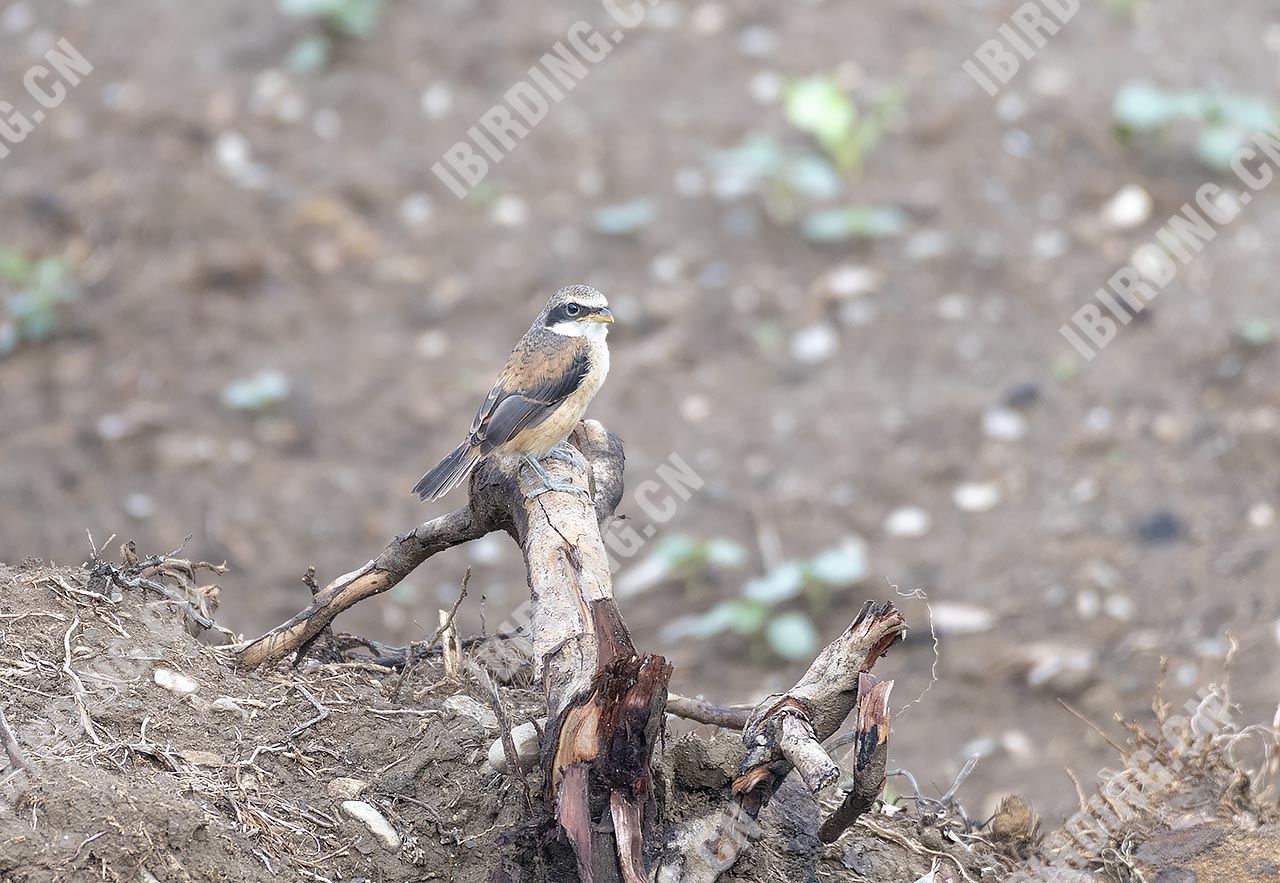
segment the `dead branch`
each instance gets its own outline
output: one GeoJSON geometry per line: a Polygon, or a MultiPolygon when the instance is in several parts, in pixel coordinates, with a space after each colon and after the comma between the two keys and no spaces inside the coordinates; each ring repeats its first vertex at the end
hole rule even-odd
{"type": "Polygon", "coordinates": [[[668,696],[666,712],[694,722],[717,726],[727,729],[741,731],[746,725],[754,709],[748,706],[719,706],[698,698],[688,697],[673,693],[668,696]]]}
{"type": "Polygon", "coordinates": [[[712,883],[731,867],[758,829],[756,818],[791,769],[799,768],[807,785],[821,787],[831,782],[830,761],[819,744],[832,736],[858,703],[860,678],[906,631],[905,621],[892,603],[867,602],[846,632],[822,650],[814,663],[790,691],[768,697],[755,708],[742,734],[748,753],[732,786],[732,796],[726,808],[684,825],[668,842],[667,861],[656,870],[654,879],[662,883],[712,883]]]}
{"type": "MultiPolygon", "coordinates": [[[[512,463],[485,460],[471,477],[469,502],[461,508],[428,521],[409,532],[393,539],[378,556],[359,568],[336,578],[317,593],[306,609],[245,647],[240,653],[239,662],[248,669],[277,662],[294,652],[300,655],[337,615],[364,599],[389,590],[430,557],[442,551],[502,529],[521,542],[528,520],[512,463]]],[[[611,517],[621,498],[623,461],[621,442],[593,420],[580,425],[573,438],[590,465],[590,481],[595,490],[595,516],[597,524],[611,517]]]]}
{"type": "Polygon", "coordinates": [[[29,770],[30,766],[25,757],[16,738],[7,721],[3,709],[0,709],[0,742],[3,746],[10,765],[14,770],[29,770]]]}
{"type": "Polygon", "coordinates": [[[891,715],[888,702],[894,681],[882,681],[867,672],[860,675],[856,727],[854,731],[854,767],[850,780],[839,785],[846,792],[841,806],[824,822],[819,831],[819,838],[826,843],[834,842],[864,813],[870,810],[885,785],[891,715]]]}

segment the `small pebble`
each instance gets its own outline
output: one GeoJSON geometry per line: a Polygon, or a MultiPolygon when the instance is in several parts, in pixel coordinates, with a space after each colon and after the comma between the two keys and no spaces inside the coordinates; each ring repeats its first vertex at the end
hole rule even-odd
{"type": "Polygon", "coordinates": [[[714,35],[724,29],[728,19],[728,15],[723,5],[713,2],[704,2],[694,10],[691,20],[693,30],[700,35],[714,35]]]}
{"type": "Polygon", "coordinates": [[[402,222],[409,227],[420,228],[426,225],[431,219],[433,215],[433,204],[431,198],[423,193],[412,193],[405,197],[399,206],[399,215],[402,222]]]}
{"type": "Polygon", "coordinates": [[[996,622],[996,616],[990,611],[972,604],[942,601],[931,603],[933,627],[939,636],[950,636],[983,633],[991,630],[996,622]]]}
{"type": "Polygon", "coordinates": [[[1162,545],[1171,543],[1177,540],[1183,532],[1182,524],[1175,514],[1167,511],[1157,511],[1150,516],[1139,526],[1139,535],[1142,542],[1148,545],[1162,545]]]}
{"type": "Polygon", "coordinates": [[[928,512],[919,507],[907,506],[896,509],[887,516],[884,523],[884,531],[888,536],[906,538],[917,538],[926,535],[931,527],[931,518],[928,512]]]}
{"type": "Polygon", "coordinates": [[[816,287],[821,292],[835,298],[844,300],[856,298],[878,290],[884,275],[875,270],[859,265],[846,264],[834,268],[819,279],[816,287]]]}
{"type": "Polygon", "coordinates": [[[757,25],[743,29],[738,36],[738,49],[744,55],[758,58],[765,57],[773,53],[776,47],[777,41],[775,31],[765,26],[757,25]]]}
{"type": "Polygon", "coordinates": [[[415,347],[416,353],[421,357],[427,359],[437,359],[448,353],[450,347],[448,334],[441,329],[432,329],[421,334],[417,339],[415,347]]]}
{"type": "Polygon", "coordinates": [[[935,306],[935,310],[938,317],[946,321],[960,321],[969,317],[971,307],[970,299],[962,294],[950,294],[939,299],[935,306]]]}
{"type": "Polygon", "coordinates": [[[453,106],[453,98],[449,87],[443,83],[434,83],[425,89],[421,94],[419,102],[421,110],[429,119],[438,120],[449,114],[453,106]]]}
{"type": "Polygon", "coordinates": [[[1136,606],[1134,602],[1128,595],[1116,594],[1107,597],[1103,605],[1104,611],[1109,618],[1119,622],[1128,622],[1132,620],[1136,612],[1136,606]]]}
{"type": "Polygon", "coordinates": [[[711,401],[705,396],[695,394],[685,397],[680,404],[681,415],[688,423],[695,424],[705,421],[711,415],[711,401]]]}
{"type": "Polygon", "coordinates": [[[774,103],[781,97],[783,85],[782,78],[775,72],[770,70],[756,72],[749,81],[749,93],[756,102],[766,105],[774,103]]]}
{"type": "Polygon", "coordinates": [[[963,511],[977,513],[989,511],[999,504],[1001,500],[1001,493],[997,484],[990,482],[963,483],[956,487],[953,493],[953,501],[956,506],[963,511]]]}
{"type": "Polygon", "coordinates": [[[184,674],[165,668],[157,668],[153,676],[155,684],[179,695],[191,695],[198,691],[199,685],[194,679],[184,674]]]}
{"type": "Polygon", "coordinates": [[[401,838],[394,828],[380,812],[370,804],[362,801],[352,800],[346,800],[341,803],[341,807],[344,813],[365,825],[389,850],[398,851],[401,845],[401,838]]]}
{"type": "Polygon", "coordinates": [[[1003,400],[1006,407],[1022,410],[1030,407],[1039,401],[1042,395],[1040,386],[1032,381],[1016,385],[1006,392],[1003,400]]]}
{"type": "Polygon", "coordinates": [[[17,2],[8,6],[0,16],[0,28],[11,34],[17,34],[27,30],[34,24],[34,16],[30,8],[26,3],[17,2]]]}
{"type": "Polygon", "coordinates": [[[951,243],[951,238],[947,232],[939,230],[925,230],[913,235],[907,240],[904,250],[904,254],[907,259],[921,261],[934,259],[945,256],[950,251],[951,243]]]}
{"type": "Polygon", "coordinates": [[[526,202],[517,196],[507,194],[500,197],[495,201],[491,211],[491,217],[493,221],[501,226],[510,227],[520,227],[527,223],[529,216],[529,210],[526,202]]]}
{"type": "MultiPolygon", "coordinates": [[[[529,769],[537,761],[539,750],[539,725],[531,720],[512,728],[510,735],[514,746],[517,762],[522,768],[529,769]]],[[[492,743],[487,756],[489,765],[499,772],[509,772],[508,765],[502,739],[497,739],[492,743]]]]}
{"type": "Polygon", "coordinates": [[[123,509],[127,515],[137,520],[144,520],[150,518],[155,512],[154,502],[151,496],[140,492],[135,492],[126,496],[123,502],[123,509]]]}
{"type": "Polygon", "coordinates": [[[790,350],[792,357],[802,364],[812,365],[828,360],[836,353],[839,345],[839,337],[828,323],[818,323],[797,331],[791,339],[790,350]]]}
{"type": "Polygon", "coordinates": [[[1102,609],[1101,597],[1097,591],[1091,588],[1081,589],[1076,595],[1075,602],[1077,615],[1084,621],[1092,621],[1098,617],[1102,609]]]}
{"type": "Polygon", "coordinates": [[[312,129],[317,136],[325,140],[334,140],[342,133],[343,125],[342,118],[338,112],[330,108],[323,108],[316,111],[311,118],[312,129]]]}
{"type": "Polygon", "coordinates": [[[1027,433],[1027,423],[1022,414],[1017,411],[1005,408],[993,408],[984,413],[982,423],[984,434],[992,440],[1004,442],[1015,442],[1021,440],[1027,433]]]}
{"type": "Polygon", "coordinates": [[[996,112],[1000,119],[1007,123],[1014,123],[1021,119],[1027,113],[1027,103],[1017,92],[1004,92],[996,102],[996,112]]]}
{"type": "Polygon", "coordinates": [[[1253,528],[1261,530],[1271,527],[1275,523],[1276,517],[1276,510],[1271,504],[1263,502],[1252,504],[1247,515],[1249,523],[1253,528]]]}
{"type": "Polygon", "coordinates": [[[1122,231],[1134,229],[1143,225],[1150,219],[1153,207],[1152,197],[1142,186],[1131,184],[1121,189],[1101,208],[1099,220],[1105,229],[1122,231]]]}

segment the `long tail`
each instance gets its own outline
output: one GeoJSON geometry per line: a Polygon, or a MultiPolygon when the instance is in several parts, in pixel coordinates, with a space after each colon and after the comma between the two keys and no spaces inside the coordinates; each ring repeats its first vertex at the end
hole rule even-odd
{"type": "Polygon", "coordinates": [[[480,456],[479,449],[464,442],[455,449],[422,477],[413,490],[423,501],[433,501],[445,495],[467,477],[475,466],[480,456]]]}

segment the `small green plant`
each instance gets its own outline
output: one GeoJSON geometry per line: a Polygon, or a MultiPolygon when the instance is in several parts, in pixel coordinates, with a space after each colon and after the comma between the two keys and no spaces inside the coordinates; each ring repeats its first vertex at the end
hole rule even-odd
{"type": "Polygon", "coordinates": [[[707,588],[721,571],[742,568],[748,559],[748,553],[739,543],[723,538],[701,539],[681,534],[668,534],[655,542],[651,553],[619,577],[618,591],[640,591],[661,583],[676,583],[682,586],[687,599],[696,599],[704,595],[707,588]]]}
{"type": "Polygon", "coordinates": [[[272,369],[265,369],[252,376],[232,382],[223,389],[221,398],[225,407],[234,410],[252,412],[262,411],[287,399],[291,392],[291,384],[287,375],[280,371],[272,369]]]}
{"type": "Polygon", "coordinates": [[[902,106],[899,92],[888,89],[874,105],[862,110],[837,81],[826,75],[815,75],[792,81],[784,92],[785,120],[807,139],[805,144],[784,143],[765,135],[751,135],[734,148],[711,155],[710,163],[718,196],[729,199],[758,193],[770,218],[781,225],[797,225],[802,236],[817,243],[894,236],[905,228],[906,218],[902,210],[857,204],[829,205],[843,200],[851,181],[858,176],[902,106]]]}
{"type": "Polygon", "coordinates": [[[290,52],[288,63],[290,68],[300,73],[308,73],[326,67],[332,59],[336,41],[343,39],[366,39],[373,33],[382,10],[383,0],[279,0],[279,8],[284,14],[312,20],[320,25],[320,31],[302,38],[290,52]]]}
{"type": "Polygon", "coordinates": [[[3,309],[0,313],[0,357],[7,355],[24,343],[40,343],[53,336],[66,309],[80,299],[80,290],[69,263],[61,257],[51,257],[30,261],[14,250],[0,249],[0,285],[13,290],[3,297],[3,309]]]}
{"type": "Polygon", "coordinates": [[[819,637],[814,622],[829,611],[834,594],[840,589],[854,585],[867,577],[868,569],[865,544],[860,539],[852,539],[805,560],[783,562],[763,575],[744,583],[740,597],[722,602],[705,613],[673,620],[662,632],[664,639],[670,641],[709,637],[730,632],[746,637],[764,637],[769,648],[776,656],[793,661],[810,659],[818,648],[819,637]]]}
{"type": "Polygon", "coordinates": [[[1165,132],[1177,122],[1190,122],[1198,128],[1197,156],[1206,166],[1219,171],[1227,170],[1236,154],[1255,133],[1271,128],[1277,121],[1276,109],[1267,101],[1257,96],[1211,91],[1170,91],[1143,81],[1127,83],[1116,95],[1113,111],[1115,136],[1123,143],[1130,143],[1138,133],[1165,132]]]}
{"type": "Polygon", "coordinates": [[[821,74],[796,80],[785,90],[785,110],[788,121],[792,126],[813,136],[842,174],[851,175],[860,174],[869,155],[881,141],[888,126],[901,110],[902,102],[898,89],[887,89],[869,109],[860,110],[852,98],[833,78],[821,74]]]}

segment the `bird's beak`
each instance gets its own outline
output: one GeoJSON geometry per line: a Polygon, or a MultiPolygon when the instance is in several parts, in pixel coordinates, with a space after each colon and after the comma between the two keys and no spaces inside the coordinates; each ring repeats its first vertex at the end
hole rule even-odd
{"type": "Polygon", "coordinates": [[[595,312],[581,317],[576,320],[580,322],[587,321],[592,322],[610,324],[614,323],[614,317],[610,310],[607,308],[601,308],[595,312]]]}

